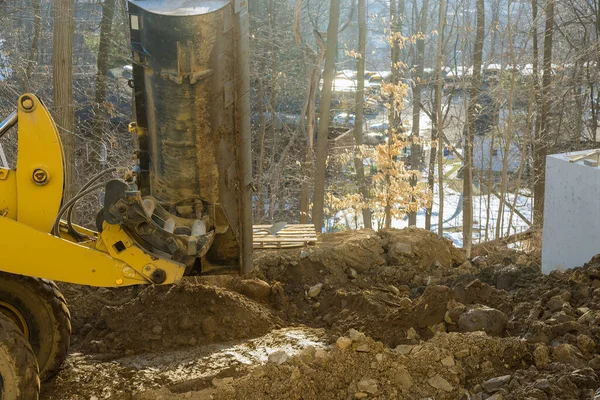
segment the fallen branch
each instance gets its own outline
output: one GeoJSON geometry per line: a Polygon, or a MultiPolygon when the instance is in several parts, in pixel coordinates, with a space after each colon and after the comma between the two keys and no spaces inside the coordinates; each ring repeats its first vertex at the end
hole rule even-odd
{"type": "Polygon", "coordinates": [[[504,237],[480,243],[473,245],[472,252],[473,257],[481,255],[487,255],[491,249],[507,245],[513,243],[525,240],[531,239],[538,231],[537,229],[529,229],[529,230],[504,237]]]}

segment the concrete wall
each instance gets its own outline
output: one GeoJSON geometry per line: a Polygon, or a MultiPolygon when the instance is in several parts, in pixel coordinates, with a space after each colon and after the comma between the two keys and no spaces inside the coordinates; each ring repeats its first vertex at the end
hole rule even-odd
{"type": "Polygon", "coordinates": [[[542,269],[544,273],[580,266],[589,261],[592,256],[600,253],[600,167],[593,167],[585,166],[582,161],[571,163],[570,158],[588,151],[551,155],[547,157],[544,219],[542,260],[542,269]]]}

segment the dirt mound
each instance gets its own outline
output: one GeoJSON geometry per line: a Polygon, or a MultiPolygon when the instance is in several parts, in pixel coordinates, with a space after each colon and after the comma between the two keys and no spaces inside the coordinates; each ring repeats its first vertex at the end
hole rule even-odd
{"type": "MultiPolygon", "coordinates": [[[[438,399],[456,399],[469,392],[466,388],[490,378],[506,374],[509,369],[532,363],[532,356],[527,345],[516,339],[501,340],[478,334],[441,334],[420,345],[401,347],[394,350],[355,331],[349,331],[349,337],[343,337],[328,351],[309,348],[293,358],[285,359],[280,363],[276,360],[256,369],[248,375],[219,386],[193,393],[188,393],[185,398],[198,399],[245,399],[249,398],[264,399],[347,399],[376,398],[381,399],[404,398],[416,399],[430,397],[438,399]]],[[[170,398],[166,397],[156,397],[157,393],[140,394],[137,399],[170,398]]]]}
{"type": "Polygon", "coordinates": [[[408,284],[418,286],[436,283],[450,276],[467,273],[475,273],[479,271],[468,263],[463,251],[454,247],[451,241],[445,238],[440,239],[434,233],[421,229],[409,228],[403,230],[389,229],[376,232],[369,230],[350,231],[324,235],[316,246],[299,250],[269,251],[258,251],[255,255],[255,264],[258,276],[267,280],[301,284],[310,284],[316,279],[328,278],[329,283],[341,284],[347,283],[359,276],[365,276],[383,282],[408,284]]]}
{"type": "Polygon", "coordinates": [[[415,228],[408,228],[406,229],[391,229],[383,230],[378,232],[381,238],[384,249],[387,256],[388,264],[401,266],[406,265],[412,268],[427,269],[433,267],[437,268],[441,267],[445,268],[456,267],[467,261],[463,251],[453,246],[452,242],[446,238],[440,239],[435,233],[421,229],[415,228]]]}
{"type": "Polygon", "coordinates": [[[142,392],[132,398],[139,400],[151,400],[183,398],[200,400],[215,399],[227,400],[252,398],[261,399],[360,399],[364,398],[381,399],[403,398],[410,399],[521,399],[525,398],[548,399],[590,399],[599,383],[596,373],[589,367],[578,368],[556,361],[544,360],[543,351],[516,338],[494,338],[481,333],[443,333],[417,345],[402,346],[392,349],[352,330],[344,337],[340,337],[332,348],[326,350],[309,347],[296,356],[288,357],[284,354],[240,377],[232,377],[213,380],[212,387],[178,395],[166,389],[142,392]]]}
{"type": "Polygon", "coordinates": [[[176,393],[195,391],[213,387],[213,382],[244,376],[250,372],[253,367],[267,362],[269,355],[278,351],[284,351],[288,356],[293,356],[307,347],[319,349],[326,346],[323,331],[301,327],[273,330],[264,336],[244,341],[224,342],[172,350],[161,349],[156,351],[130,356],[121,357],[116,361],[101,361],[91,356],[78,353],[69,357],[59,376],[48,385],[44,385],[42,398],[48,400],[84,400],[97,399],[130,400],[138,392],[152,389],[151,393],[162,393],[160,399],[174,399],[176,393]]]}
{"type": "Polygon", "coordinates": [[[149,286],[132,301],[121,306],[115,307],[106,306],[76,333],[80,338],[75,350],[91,353],[133,354],[139,352],[154,351],[161,348],[168,349],[190,346],[218,341],[219,342],[255,337],[264,334],[281,325],[281,320],[275,316],[265,306],[237,293],[198,282],[190,277],[177,286],[149,286]]]}

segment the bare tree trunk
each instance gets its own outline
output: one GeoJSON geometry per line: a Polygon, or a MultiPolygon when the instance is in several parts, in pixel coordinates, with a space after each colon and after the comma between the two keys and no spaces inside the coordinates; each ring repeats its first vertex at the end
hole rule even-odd
{"type": "MultiPolygon", "coordinates": [[[[279,127],[277,115],[277,84],[278,76],[277,65],[278,59],[275,41],[271,40],[269,44],[268,56],[271,62],[270,65],[271,79],[270,77],[268,112],[270,119],[270,123],[268,126],[268,131],[271,143],[270,144],[269,171],[267,175],[269,179],[267,184],[269,196],[268,213],[268,217],[272,222],[274,218],[275,206],[278,193],[278,172],[274,170],[276,152],[278,152],[277,143],[277,136],[276,132],[279,127]]],[[[278,7],[276,0],[268,0],[268,32],[270,39],[275,37],[274,33],[276,28],[278,7]]]]}
{"type": "Polygon", "coordinates": [[[526,158],[528,143],[531,132],[531,127],[532,117],[534,98],[534,89],[532,85],[530,99],[527,112],[526,128],[524,132],[523,141],[521,148],[521,157],[518,172],[516,184],[516,188],[509,217],[507,236],[511,235],[510,234],[510,227],[511,227],[517,200],[521,185],[522,173],[526,163],[526,158]]]}
{"type": "Polygon", "coordinates": [[[266,123],[264,101],[264,88],[263,79],[261,75],[258,79],[258,107],[259,115],[258,119],[259,123],[259,154],[257,172],[257,183],[256,187],[257,193],[257,206],[255,212],[255,223],[259,224],[263,221],[265,213],[264,204],[264,190],[263,179],[265,156],[265,145],[266,123]]]}
{"type": "MultiPolygon", "coordinates": [[[[595,12],[596,12],[595,19],[596,47],[597,47],[595,52],[596,56],[596,64],[597,72],[600,73],[600,6],[600,2],[597,0],[593,1],[595,12]]],[[[599,116],[600,112],[599,108],[600,100],[600,93],[599,91],[594,102],[593,90],[591,91],[592,109],[592,128],[593,130],[592,139],[595,143],[597,140],[597,132],[599,124],[599,116]]]]}
{"type": "Polygon", "coordinates": [[[500,5],[500,1],[495,1],[492,5],[492,11],[490,31],[491,31],[491,42],[488,60],[493,63],[496,63],[496,40],[498,32],[499,17],[500,5]]]}
{"type": "MultiPolygon", "coordinates": [[[[421,148],[420,143],[420,106],[422,94],[425,51],[425,36],[427,28],[428,6],[428,0],[423,0],[421,12],[421,20],[419,26],[419,31],[416,46],[416,71],[413,90],[412,125],[411,137],[412,141],[411,150],[411,169],[418,172],[420,169],[421,148]]],[[[415,226],[417,214],[415,211],[408,214],[409,226],[415,226]]],[[[418,174],[414,173],[410,181],[412,187],[416,186],[418,182],[418,174]]]]}
{"type": "MultiPolygon", "coordinates": [[[[487,182],[490,182],[490,186],[492,181],[493,158],[495,138],[495,134],[497,127],[495,127],[492,132],[490,143],[487,182]]],[[[491,206],[491,202],[492,188],[486,185],[487,191],[486,216],[486,220],[485,239],[486,243],[489,239],[489,226],[491,206]]]]}
{"type": "Polygon", "coordinates": [[[104,131],[106,118],[105,113],[105,105],[107,93],[107,76],[109,68],[109,56],[111,41],[112,24],[113,20],[115,4],[115,0],[104,0],[102,11],[102,16],[100,28],[100,37],[97,61],[97,70],[95,82],[95,89],[94,110],[92,126],[93,132],[93,140],[98,152],[98,165],[99,169],[105,167],[102,164],[102,147],[104,140],[104,131]]]}
{"type": "Polygon", "coordinates": [[[326,48],[321,40],[319,50],[319,54],[315,54],[313,62],[310,65],[309,81],[307,86],[308,94],[306,133],[306,149],[304,165],[305,177],[302,186],[300,201],[300,214],[299,219],[300,223],[305,224],[309,222],[309,216],[310,194],[313,175],[314,139],[316,120],[315,110],[317,90],[320,79],[322,66],[324,61],[326,48]]]}
{"type": "Polygon", "coordinates": [[[442,138],[444,137],[443,130],[442,99],[443,80],[442,69],[443,46],[443,42],[445,22],[445,0],[440,0],[438,24],[438,37],[436,61],[436,69],[438,78],[435,95],[437,122],[438,143],[437,147],[438,155],[438,186],[439,202],[438,225],[438,237],[443,238],[443,216],[444,202],[443,173],[443,158],[444,146],[442,138]]]}
{"type": "MultiPolygon", "coordinates": [[[[391,99],[392,104],[389,110],[388,123],[388,145],[391,145],[396,136],[402,131],[402,123],[401,112],[402,104],[397,104],[394,98],[391,99]]],[[[402,32],[402,23],[404,15],[405,4],[404,0],[390,0],[390,28],[392,37],[402,32]]],[[[391,49],[391,84],[396,85],[400,84],[400,48],[398,39],[394,37],[391,49]]],[[[385,216],[385,228],[390,228],[392,223],[392,213],[391,215],[392,205],[388,197],[386,203],[384,212],[385,216]]],[[[390,183],[388,179],[387,184],[389,188],[390,183]]]]}
{"type": "MultiPolygon", "coordinates": [[[[428,190],[432,197],[434,195],[435,181],[435,164],[437,156],[437,150],[439,146],[443,147],[441,139],[438,144],[439,134],[438,136],[437,117],[437,109],[435,106],[437,97],[435,94],[434,105],[431,115],[431,121],[432,125],[431,130],[431,141],[430,154],[428,168],[428,190]]],[[[433,200],[430,205],[426,207],[425,222],[425,229],[429,231],[431,228],[431,223],[433,200]]],[[[437,71],[436,73],[436,79],[442,79],[442,77],[437,77],[437,71]]]]}
{"type": "MultiPolygon", "coordinates": [[[[359,42],[358,49],[360,56],[357,62],[357,87],[356,100],[355,127],[354,131],[356,144],[354,160],[357,179],[357,185],[364,202],[368,202],[369,194],[365,179],[363,159],[360,147],[362,144],[363,128],[364,106],[364,85],[365,69],[366,47],[366,0],[358,0],[358,12],[359,42]]],[[[372,230],[371,210],[366,206],[362,211],[364,227],[372,230]]]]}
{"type": "Polygon", "coordinates": [[[473,61],[473,71],[471,89],[468,110],[468,117],[465,141],[464,177],[463,182],[463,247],[466,251],[468,257],[470,257],[472,242],[473,210],[472,198],[473,180],[473,146],[477,115],[477,105],[481,84],[481,76],[485,21],[485,7],[484,0],[477,0],[477,12],[476,35],[474,46],[473,61]]]}
{"type": "Polygon", "coordinates": [[[544,202],[545,180],[546,157],[548,148],[547,144],[550,134],[549,114],[551,98],[552,60],[553,31],[554,19],[554,0],[547,0],[546,7],[546,16],[544,40],[542,91],[543,98],[538,136],[535,142],[535,152],[534,173],[535,177],[534,188],[534,224],[539,227],[543,225],[544,202]]]}
{"type": "Polygon", "coordinates": [[[72,69],[74,22],[73,0],[55,0],[54,5],[53,64],[54,105],[55,115],[55,121],[60,132],[63,145],[66,175],[64,196],[65,200],[72,198],[75,192],[75,159],[74,111],[73,98],[72,69]]]}
{"type": "Polygon", "coordinates": [[[26,71],[25,76],[25,86],[24,91],[28,91],[31,89],[29,84],[33,67],[36,63],[35,59],[36,57],[36,52],[40,36],[41,26],[40,0],[33,0],[32,5],[34,16],[34,28],[32,41],[30,51],[29,57],[27,61],[26,71]]]}
{"type": "Polygon", "coordinates": [[[574,139],[575,145],[577,150],[579,150],[581,138],[584,130],[583,119],[584,121],[584,103],[586,95],[586,91],[584,87],[583,79],[579,79],[582,74],[580,68],[582,68],[581,64],[578,60],[575,65],[572,78],[574,83],[574,90],[575,92],[574,97],[576,108],[576,118],[577,118],[575,126],[574,139]]]}
{"type": "MultiPolygon", "coordinates": [[[[309,166],[311,166],[312,152],[308,152],[313,148],[308,146],[307,121],[308,108],[310,103],[311,89],[311,80],[312,74],[309,70],[308,62],[305,62],[306,69],[306,81],[305,98],[301,112],[299,125],[300,133],[304,138],[306,140],[307,150],[305,154],[305,160],[303,167],[306,171],[310,170],[309,166]],[[307,156],[311,156],[307,159],[306,158],[307,156]]],[[[308,210],[303,214],[303,207],[308,207],[309,190],[304,190],[310,188],[307,184],[308,180],[306,175],[302,181],[301,192],[299,200],[299,221],[302,225],[308,223],[308,210]]]]}
{"type": "Polygon", "coordinates": [[[317,232],[322,232],[325,191],[326,163],[327,156],[328,134],[330,118],[330,107],[332,88],[337,50],[339,17],[339,0],[331,0],[330,9],[330,14],[326,40],[327,44],[325,66],[323,76],[323,82],[320,105],[320,113],[319,126],[316,147],[315,172],[315,180],[313,196],[313,204],[312,215],[313,223],[317,232]]]}
{"type": "MultiPolygon", "coordinates": [[[[501,178],[500,195],[497,218],[496,235],[496,240],[502,237],[504,228],[503,224],[504,220],[504,200],[507,189],[508,158],[512,141],[512,135],[514,95],[516,80],[516,69],[512,67],[509,92],[507,126],[503,154],[502,173],[501,178]]],[[[513,66],[519,64],[515,58],[513,41],[511,13],[511,0],[508,0],[507,35],[508,35],[510,62],[513,66]]],[[[510,223],[508,229],[510,231],[510,223]]]]}

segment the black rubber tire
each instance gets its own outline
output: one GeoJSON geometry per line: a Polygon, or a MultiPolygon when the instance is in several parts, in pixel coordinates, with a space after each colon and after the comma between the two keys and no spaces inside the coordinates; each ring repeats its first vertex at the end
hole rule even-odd
{"type": "Polygon", "coordinates": [[[40,379],[44,382],[56,374],[67,355],[70,342],[71,330],[71,319],[65,298],[53,282],[32,277],[0,272],[0,308],[5,307],[1,302],[8,304],[18,310],[27,325],[28,333],[27,337],[38,362],[40,379]]]}
{"type": "Polygon", "coordinates": [[[19,328],[7,317],[0,313],[0,400],[38,400],[40,389],[40,382],[36,358],[31,347],[19,328]]]}

